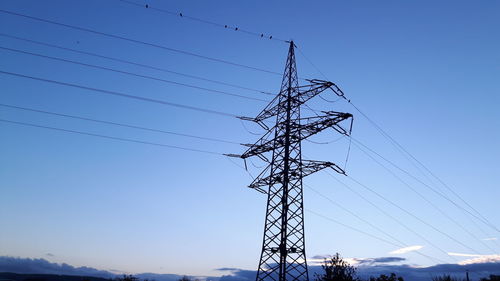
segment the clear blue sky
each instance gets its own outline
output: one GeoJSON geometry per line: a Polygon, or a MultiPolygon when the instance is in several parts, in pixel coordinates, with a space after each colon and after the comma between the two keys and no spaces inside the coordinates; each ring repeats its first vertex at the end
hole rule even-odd
{"type": "MultiPolygon", "coordinates": [[[[223,267],[256,268],[260,252],[265,209],[265,196],[244,187],[252,181],[245,171],[224,157],[0,123],[0,255],[46,258],[51,261],[126,271],[192,274],[217,274],[213,269],[223,267]]],[[[496,1],[290,1],[150,1],[149,5],[294,41],[302,51],[328,78],[339,85],[353,102],[496,226],[500,226],[499,201],[500,84],[500,3],[496,1]]],[[[282,73],[288,46],[280,41],[262,39],[237,31],[228,30],[134,6],[118,1],[1,1],[0,8],[105,32],[282,73]]],[[[260,132],[258,127],[232,118],[94,93],[83,90],[0,74],[0,103],[26,107],[246,143],[258,139],[246,130],[260,132]]],[[[500,237],[497,232],[478,222],[479,229],[465,214],[411,178],[395,170],[401,178],[473,233],[467,234],[352,145],[347,173],[472,249],[468,249],[374,196],[344,177],[336,176],[446,252],[481,254],[499,253],[498,241],[480,239],[500,237]]],[[[146,64],[271,92],[279,89],[281,77],[145,46],[0,13],[0,32],[7,34],[146,64]]],[[[0,70],[121,92],[252,117],[266,105],[261,101],[247,100],[7,51],[0,49],[0,70]]],[[[0,107],[0,119],[10,120],[226,153],[241,153],[244,147],[93,123],[0,107]]],[[[346,257],[387,257],[396,247],[306,212],[307,256],[341,253],[346,257]]],[[[388,218],[323,172],[306,179],[305,183],[408,244],[424,246],[420,252],[449,263],[465,259],[444,254],[388,218]]],[[[0,36],[0,46],[94,64],[233,93],[267,99],[266,95],[25,42],[0,36]]],[[[455,200],[445,188],[425,177],[388,143],[355,109],[342,101],[332,104],[320,101],[312,102],[316,109],[346,111],[355,114],[354,137],[455,200]]],[[[304,192],[306,208],[377,236],[390,239],[307,188],[304,192]]],[[[343,139],[327,145],[304,143],[304,157],[344,163],[349,141],[343,139]]],[[[309,78],[324,78],[297,52],[298,76],[309,78]]],[[[430,265],[434,262],[412,252],[402,255],[408,264],[430,265]]],[[[334,132],[326,132],[312,139],[323,143],[337,138],[334,132]]]]}

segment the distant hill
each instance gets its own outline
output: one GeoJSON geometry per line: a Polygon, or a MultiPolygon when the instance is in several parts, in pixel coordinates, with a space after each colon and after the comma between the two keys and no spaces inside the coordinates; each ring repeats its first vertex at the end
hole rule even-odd
{"type": "Polygon", "coordinates": [[[44,274],[22,274],[6,272],[0,272],[0,281],[108,281],[113,279],[100,278],[96,277],[78,276],[66,275],[44,274]]]}

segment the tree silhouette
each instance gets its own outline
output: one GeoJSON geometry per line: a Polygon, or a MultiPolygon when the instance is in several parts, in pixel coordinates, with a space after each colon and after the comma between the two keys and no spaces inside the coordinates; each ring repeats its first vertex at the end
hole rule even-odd
{"type": "Polygon", "coordinates": [[[380,276],[376,277],[370,277],[369,281],[404,281],[404,278],[402,277],[397,277],[395,273],[391,273],[389,276],[382,274],[380,276]]]}
{"type": "Polygon", "coordinates": [[[333,257],[324,260],[324,264],[322,266],[324,273],[322,274],[315,274],[315,280],[320,281],[359,281],[359,279],[356,275],[356,268],[352,266],[347,262],[343,260],[339,253],[336,253],[333,257]]]}
{"type": "Polygon", "coordinates": [[[114,280],[119,281],[137,281],[140,279],[132,275],[123,275],[122,277],[118,277],[114,280]]]}
{"type": "Polygon", "coordinates": [[[484,281],[500,281],[500,275],[490,275],[489,278],[482,278],[479,280],[484,281]]]}
{"type": "Polygon", "coordinates": [[[191,281],[191,279],[187,276],[183,276],[183,277],[178,280],[180,281],[191,281]]]}
{"type": "Polygon", "coordinates": [[[464,279],[449,275],[445,274],[444,275],[438,276],[436,276],[432,277],[432,280],[435,281],[465,281],[464,279]]]}

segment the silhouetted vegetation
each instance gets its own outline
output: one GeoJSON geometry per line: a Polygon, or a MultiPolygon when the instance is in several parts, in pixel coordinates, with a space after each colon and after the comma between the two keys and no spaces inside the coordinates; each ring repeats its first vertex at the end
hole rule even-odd
{"type": "Polygon", "coordinates": [[[440,276],[436,276],[432,277],[432,281],[465,281],[465,279],[461,278],[460,278],[446,274],[440,276]]]}
{"type": "Polygon", "coordinates": [[[122,277],[118,277],[114,279],[117,281],[137,281],[140,279],[132,275],[123,275],[122,277]]]}
{"type": "Polygon", "coordinates": [[[392,273],[388,276],[384,274],[379,275],[381,276],[375,277],[370,277],[369,281],[404,281],[404,278],[396,275],[395,273],[392,273]]]}
{"type": "Polygon", "coordinates": [[[359,279],[356,275],[356,268],[352,266],[347,262],[343,260],[339,253],[335,253],[337,254],[327,260],[326,258],[322,267],[325,273],[321,274],[315,274],[315,279],[318,281],[358,281],[359,279]]]}
{"type": "Polygon", "coordinates": [[[86,276],[63,275],[49,274],[23,274],[4,272],[0,272],[0,280],[25,281],[153,281],[155,280],[141,279],[132,275],[125,275],[111,279],[111,278],[92,277],[86,276]]]}
{"type": "MultiPolygon", "coordinates": [[[[191,278],[185,275],[183,277],[178,280],[180,281],[193,281],[191,278]]],[[[201,281],[198,279],[194,279],[194,281],[201,281]]]]}
{"type": "Polygon", "coordinates": [[[480,281],[500,281],[500,275],[490,275],[489,278],[481,278],[480,281]]]}
{"type": "MultiPolygon", "coordinates": [[[[132,275],[123,275],[122,277],[118,277],[113,280],[117,281],[137,281],[141,280],[139,278],[132,275]]],[[[143,281],[155,281],[153,280],[143,279],[143,281]]]]}
{"type": "MultiPolygon", "coordinates": [[[[315,274],[315,281],[362,281],[358,276],[357,278],[356,268],[352,266],[341,257],[339,253],[336,253],[334,256],[328,259],[325,259],[322,269],[324,270],[324,274],[315,274]]],[[[368,281],[404,281],[404,278],[396,275],[395,273],[390,273],[390,275],[381,274],[380,276],[376,277],[370,277],[368,281]]],[[[433,280],[436,281],[455,281],[453,280],[433,280]]]]}
{"type": "Polygon", "coordinates": [[[0,280],[27,281],[110,281],[110,279],[104,278],[95,277],[79,276],[66,275],[44,274],[22,274],[6,272],[2,272],[0,275],[0,280]]]}

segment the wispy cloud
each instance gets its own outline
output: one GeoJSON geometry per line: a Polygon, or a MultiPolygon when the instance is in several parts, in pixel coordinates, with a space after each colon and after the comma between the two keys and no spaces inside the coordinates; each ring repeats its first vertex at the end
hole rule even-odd
{"type": "MultiPolygon", "coordinates": [[[[383,264],[398,262],[401,262],[406,260],[405,258],[397,257],[387,257],[365,258],[355,258],[343,257],[343,260],[352,265],[358,265],[369,266],[383,264]]],[[[330,255],[317,255],[307,259],[308,264],[315,266],[323,264],[324,260],[333,257],[330,255]]]]}
{"type": "Polygon", "coordinates": [[[478,254],[473,254],[459,253],[449,252],[447,253],[449,256],[453,256],[470,257],[479,257],[483,255],[478,254]]]}
{"type": "MultiPolygon", "coordinates": [[[[333,257],[332,255],[315,255],[315,256],[308,258],[307,257],[307,262],[309,265],[316,266],[323,264],[325,259],[329,259],[333,257]]],[[[356,258],[343,257],[342,259],[346,262],[351,265],[354,265],[358,263],[356,259],[356,258]]]]}
{"type": "Polygon", "coordinates": [[[368,266],[375,265],[384,264],[397,262],[401,262],[406,260],[405,258],[397,257],[378,257],[376,258],[355,258],[354,260],[360,265],[370,265],[368,266]]]}
{"type": "Polygon", "coordinates": [[[470,257],[470,259],[468,259],[458,262],[459,265],[484,264],[482,263],[500,263],[500,255],[485,255],[475,254],[459,253],[455,253],[451,252],[447,254],[451,256],[470,257]]]}
{"type": "Polygon", "coordinates": [[[481,263],[500,263],[500,255],[486,255],[478,257],[471,259],[469,259],[459,262],[460,265],[483,264],[481,263]]]}
{"type": "Polygon", "coordinates": [[[389,252],[389,254],[404,254],[410,252],[419,250],[423,248],[423,246],[419,245],[415,245],[413,246],[406,247],[398,249],[397,249],[393,251],[389,252]]]}
{"type": "Polygon", "coordinates": [[[217,268],[214,270],[219,271],[226,272],[230,273],[240,270],[239,268],[225,267],[221,268],[217,268]]]}
{"type": "Polygon", "coordinates": [[[79,275],[84,276],[91,276],[109,278],[114,277],[114,274],[107,271],[86,267],[75,267],[64,263],[60,264],[50,262],[44,259],[16,258],[17,257],[0,256],[0,272],[26,273],[47,274],[79,275]]]}

